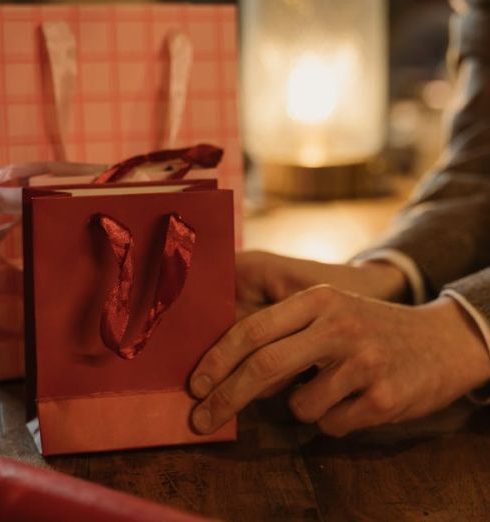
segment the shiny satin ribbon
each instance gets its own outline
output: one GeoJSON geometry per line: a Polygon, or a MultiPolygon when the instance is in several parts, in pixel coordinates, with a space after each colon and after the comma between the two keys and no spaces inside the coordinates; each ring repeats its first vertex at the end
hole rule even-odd
{"type": "Polygon", "coordinates": [[[44,103],[45,116],[53,147],[55,158],[59,160],[66,160],[67,156],[66,149],[66,140],[73,110],[73,105],[78,72],[76,53],[76,43],[75,38],[68,24],[64,21],[42,22],[41,29],[41,35],[46,55],[46,70],[43,70],[43,85],[49,100],[54,103],[44,103]]]}
{"type": "MultiPolygon", "coordinates": [[[[217,147],[206,144],[200,144],[193,147],[178,149],[161,150],[142,155],[135,156],[125,160],[110,167],[96,177],[93,183],[100,184],[115,182],[119,181],[133,169],[147,163],[152,163],[171,162],[179,159],[181,163],[178,169],[167,177],[168,180],[175,180],[183,178],[192,168],[212,168],[217,166],[221,159],[223,154],[223,150],[217,147]]],[[[165,168],[164,164],[161,168],[165,168]]]]}
{"type": "Polygon", "coordinates": [[[168,217],[168,228],[161,254],[159,274],[152,305],[148,313],[142,332],[129,342],[124,342],[124,337],[129,323],[131,298],[134,282],[134,241],[129,229],[109,216],[100,214],[95,217],[109,241],[118,264],[118,277],[104,304],[101,317],[100,330],[102,340],[108,348],[124,359],[130,360],[142,351],[161,319],[162,315],[179,296],[184,286],[191,263],[197,233],[178,216],[172,213],[168,217]]]}
{"type": "MultiPolygon", "coordinates": [[[[42,62],[43,68],[43,83],[48,99],[54,103],[45,104],[46,120],[51,137],[56,159],[66,160],[66,137],[69,127],[78,77],[77,44],[73,31],[65,21],[46,21],[41,24],[41,34],[42,50],[46,57],[42,62]]],[[[167,92],[168,99],[161,101],[169,109],[162,121],[157,121],[157,131],[155,148],[168,148],[174,146],[183,120],[193,60],[193,45],[191,40],[183,31],[171,31],[164,40],[164,45],[168,53],[169,61],[169,70],[163,69],[162,85],[168,86],[162,92],[167,92]]],[[[156,116],[162,116],[156,111],[156,116]]]]}
{"type": "Polygon", "coordinates": [[[193,45],[191,39],[185,33],[178,31],[173,31],[169,35],[166,41],[170,60],[170,66],[168,82],[168,111],[167,120],[165,124],[163,137],[159,139],[158,145],[162,148],[172,148],[175,144],[183,119],[187,97],[187,93],[190,81],[193,56],[193,45]]]}

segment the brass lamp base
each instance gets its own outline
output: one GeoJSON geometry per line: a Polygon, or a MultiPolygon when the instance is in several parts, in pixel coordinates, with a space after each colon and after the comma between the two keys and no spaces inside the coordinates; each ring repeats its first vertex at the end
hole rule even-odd
{"type": "Polygon", "coordinates": [[[360,163],[341,166],[311,168],[305,167],[265,164],[260,166],[262,182],[262,187],[265,193],[288,199],[310,199],[318,200],[375,197],[384,196],[391,192],[389,181],[386,171],[376,160],[372,162],[360,163]]]}

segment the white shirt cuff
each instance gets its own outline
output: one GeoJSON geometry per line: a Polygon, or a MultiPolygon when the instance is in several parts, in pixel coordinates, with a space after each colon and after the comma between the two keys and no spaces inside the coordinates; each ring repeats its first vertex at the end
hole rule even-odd
{"type": "MultiPolygon", "coordinates": [[[[488,351],[490,356],[490,326],[485,318],[464,296],[452,289],[444,289],[441,293],[441,295],[445,295],[450,297],[457,301],[470,316],[474,321],[480,332],[485,342],[488,351]]],[[[468,398],[472,401],[478,404],[490,404],[490,395],[487,385],[484,389],[476,390],[468,394],[468,398]]]]}
{"type": "Polygon", "coordinates": [[[476,324],[479,329],[486,344],[490,355],[490,327],[485,317],[462,295],[454,290],[450,289],[444,289],[441,293],[441,295],[446,295],[451,297],[457,301],[466,311],[472,318],[476,324]]]}
{"type": "Polygon", "coordinates": [[[398,250],[386,248],[370,251],[357,255],[351,262],[351,264],[358,264],[367,261],[386,261],[396,266],[405,276],[408,282],[412,295],[413,304],[418,305],[424,303],[427,299],[424,281],[421,273],[415,262],[408,256],[398,250]]]}

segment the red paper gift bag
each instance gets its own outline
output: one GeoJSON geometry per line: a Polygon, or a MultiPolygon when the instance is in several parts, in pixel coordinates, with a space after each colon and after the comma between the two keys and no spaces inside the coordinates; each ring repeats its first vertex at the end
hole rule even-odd
{"type": "MultiPolygon", "coordinates": [[[[237,105],[236,29],[236,11],[234,6],[178,4],[135,5],[65,5],[61,6],[21,5],[0,5],[0,192],[7,186],[29,184],[27,180],[10,179],[8,169],[1,170],[1,166],[22,162],[69,161],[106,166],[127,157],[162,148],[175,148],[198,142],[214,143],[226,150],[217,174],[220,186],[235,191],[236,244],[240,245],[241,227],[242,168],[237,105]]],[[[0,379],[20,377],[23,369],[22,342],[22,258],[20,225],[15,225],[19,218],[5,203],[5,198],[0,194],[0,338],[0,379]]],[[[52,183],[49,177],[38,176],[38,183],[52,183]]]]}
{"type": "Polygon", "coordinates": [[[212,436],[197,436],[189,427],[189,417],[193,402],[186,390],[188,376],[202,355],[234,322],[234,252],[232,191],[217,189],[215,181],[181,180],[157,184],[87,185],[25,190],[24,222],[27,383],[30,399],[31,430],[38,430],[38,441],[43,455],[98,451],[214,440],[229,440],[235,438],[235,423],[231,422],[212,436]]]}

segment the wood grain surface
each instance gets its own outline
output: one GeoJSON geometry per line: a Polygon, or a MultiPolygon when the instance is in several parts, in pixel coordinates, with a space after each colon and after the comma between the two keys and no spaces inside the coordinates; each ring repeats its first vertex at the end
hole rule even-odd
{"type": "Polygon", "coordinates": [[[143,497],[228,521],[244,522],[277,521],[419,521],[442,522],[487,521],[490,516],[490,412],[463,401],[436,415],[418,422],[397,426],[391,426],[352,435],[343,439],[333,439],[319,434],[313,426],[300,425],[289,418],[282,398],[254,403],[239,416],[239,442],[131,451],[44,459],[39,456],[24,426],[23,409],[23,385],[19,383],[0,384],[0,453],[40,466],[47,467],[143,497]]]}

